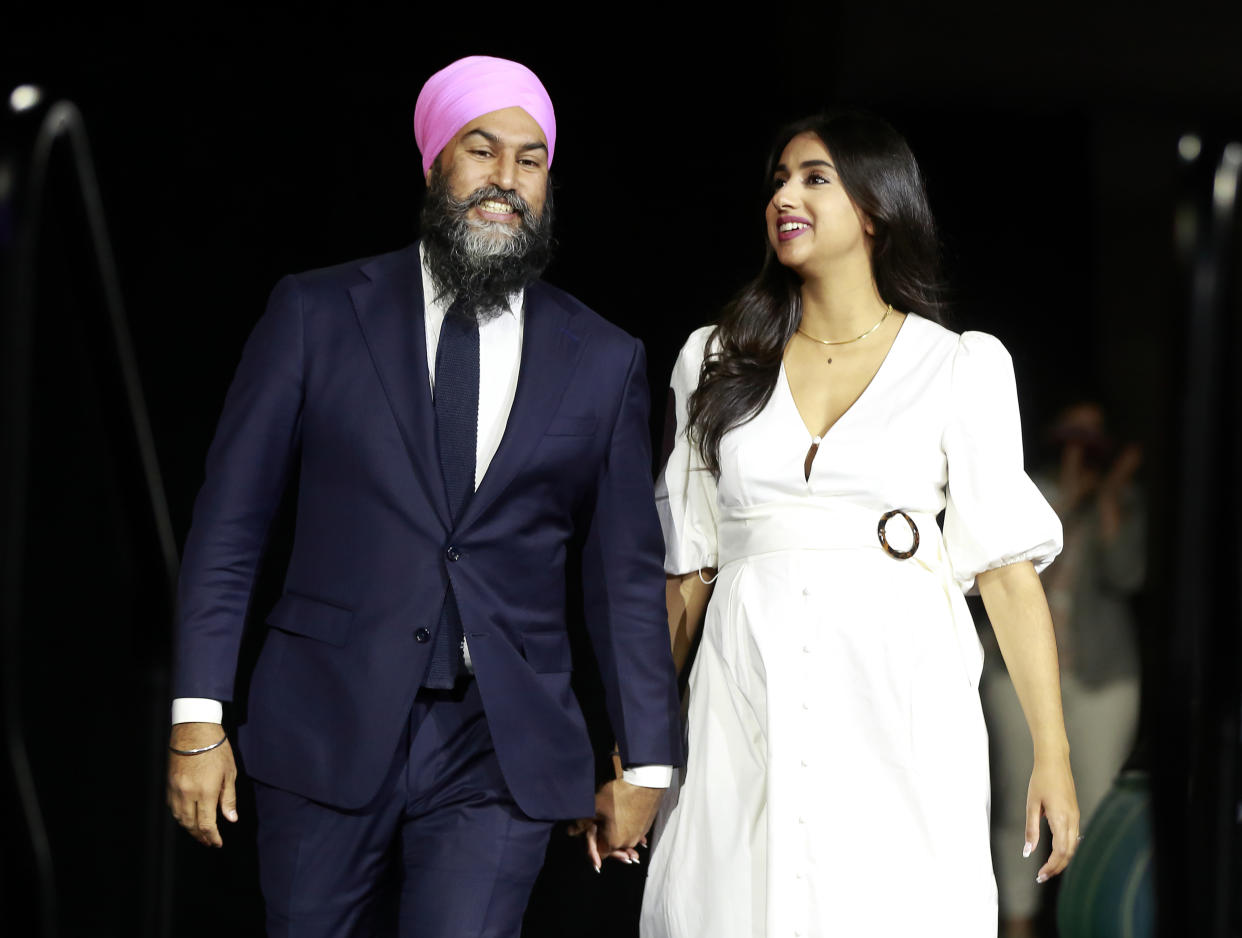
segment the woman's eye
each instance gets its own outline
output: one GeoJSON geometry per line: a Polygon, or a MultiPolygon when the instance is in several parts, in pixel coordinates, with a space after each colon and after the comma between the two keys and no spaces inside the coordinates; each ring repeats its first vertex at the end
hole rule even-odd
{"type": "Polygon", "coordinates": [[[770,187],[772,191],[778,190],[785,184],[786,180],[781,178],[774,178],[771,182],[770,187]]]}
{"type": "Polygon", "coordinates": [[[808,178],[808,184],[820,185],[827,184],[829,181],[823,174],[813,173],[808,178]]]}

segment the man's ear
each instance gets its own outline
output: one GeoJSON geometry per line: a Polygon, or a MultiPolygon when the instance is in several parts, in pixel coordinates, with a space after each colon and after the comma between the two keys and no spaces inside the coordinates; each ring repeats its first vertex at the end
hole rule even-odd
{"type": "Polygon", "coordinates": [[[437,154],[425,174],[425,181],[429,186],[433,174],[437,174],[441,171],[440,164],[440,158],[442,154],[437,154]]]}

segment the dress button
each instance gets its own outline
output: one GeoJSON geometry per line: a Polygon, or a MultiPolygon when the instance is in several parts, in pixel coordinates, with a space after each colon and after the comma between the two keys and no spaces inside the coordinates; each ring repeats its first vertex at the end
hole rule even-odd
{"type": "Polygon", "coordinates": [[[801,880],[803,878],[803,874],[799,871],[795,873],[795,877],[797,880],[801,880]]]}
{"type": "Polygon", "coordinates": [[[810,653],[811,649],[809,645],[804,645],[802,648],[802,652],[805,653],[810,653]]]}
{"type": "Polygon", "coordinates": [[[810,708],[808,703],[807,702],[803,702],[801,706],[804,711],[809,710],[810,708]]]}
{"type": "Polygon", "coordinates": [[[426,628],[418,628],[414,634],[415,640],[419,643],[425,643],[429,641],[430,637],[430,631],[426,628]]]}
{"type": "Polygon", "coordinates": [[[809,588],[804,588],[802,591],[802,595],[805,596],[810,596],[811,592],[809,588]]]}
{"type": "Polygon", "coordinates": [[[449,546],[446,550],[446,555],[449,561],[454,562],[460,559],[461,553],[455,546],[449,546]]]}
{"type": "Polygon", "coordinates": [[[800,761],[801,767],[805,768],[809,766],[807,760],[804,759],[800,761]]]}
{"type": "Polygon", "coordinates": [[[805,824],[805,819],[801,816],[797,818],[798,824],[805,824]]]}

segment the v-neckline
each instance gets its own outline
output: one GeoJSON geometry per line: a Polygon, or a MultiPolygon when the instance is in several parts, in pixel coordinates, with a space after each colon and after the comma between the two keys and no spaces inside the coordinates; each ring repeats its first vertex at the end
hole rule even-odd
{"type": "Polygon", "coordinates": [[[785,394],[793,411],[793,415],[799,425],[807,435],[813,444],[821,443],[852,413],[857,409],[885,371],[911,319],[917,315],[911,312],[906,314],[884,357],[874,374],[855,399],[822,434],[813,433],[807,426],[795,398],[787,376],[783,354],[779,371],[779,379],[784,386],[785,394]]]}

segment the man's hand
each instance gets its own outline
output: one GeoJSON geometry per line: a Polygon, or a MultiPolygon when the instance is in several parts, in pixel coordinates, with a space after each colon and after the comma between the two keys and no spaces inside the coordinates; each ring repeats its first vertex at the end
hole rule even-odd
{"type": "Polygon", "coordinates": [[[596,818],[574,820],[568,831],[571,836],[585,834],[588,855],[596,871],[600,872],[603,858],[613,857],[627,863],[640,862],[635,847],[639,844],[646,845],[646,832],[650,829],[665,789],[632,785],[619,777],[600,788],[596,796],[596,818]]]}
{"type": "Polygon", "coordinates": [[[609,782],[597,792],[595,805],[597,824],[596,839],[600,855],[620,850],[630,850],[640,842],[651,827],[665,789],[633,785],[620,778],[609,782]]]}
{"type": "MultiPolygon", "coordinates": [[[[235,782],[237,771],[230,743],[226,742],[220,747],[197,755],[184,756],[169,752],[167,802],[176,820],[199,842],[208,846],[223,846],[216,819],[217,805],[229,821],[237,822],[235,782]]],[[[221,725],[213,723],[178,723],[171,728],[170,743],[171,748],[185,750],[205,747],[219,741],[224,732],[221,725]]]]}

